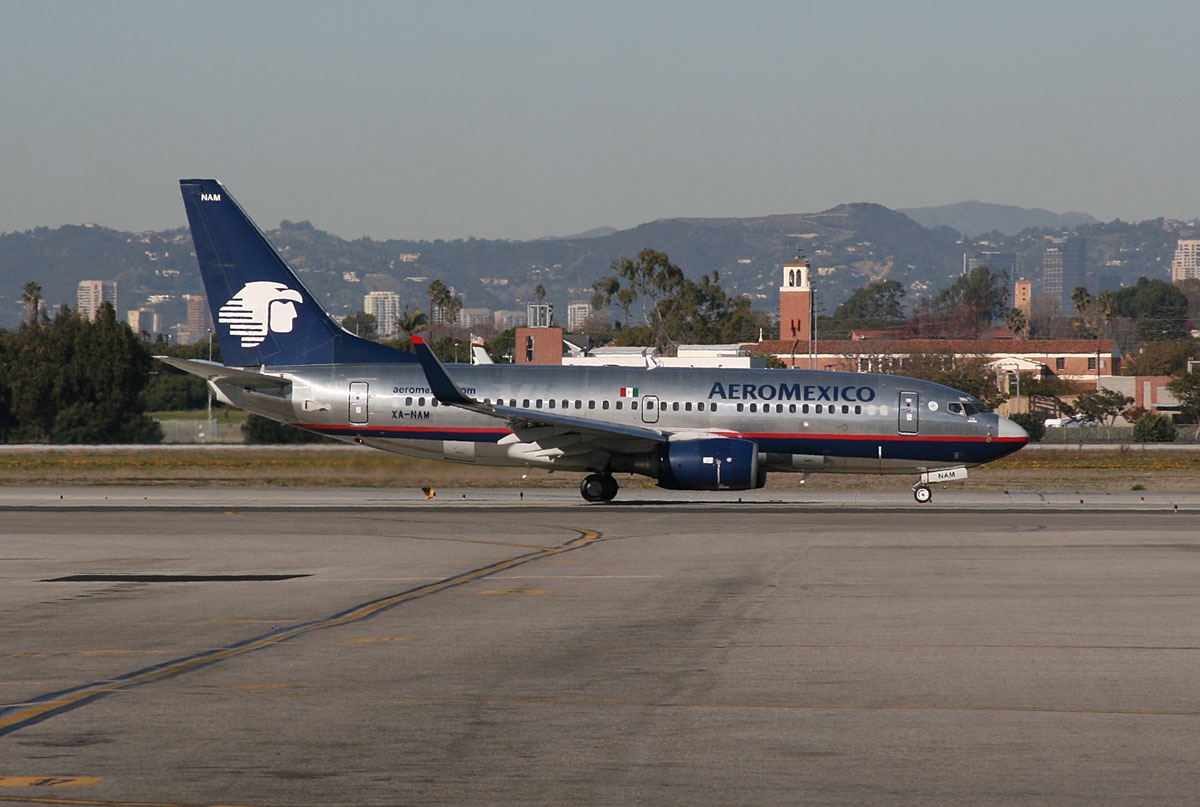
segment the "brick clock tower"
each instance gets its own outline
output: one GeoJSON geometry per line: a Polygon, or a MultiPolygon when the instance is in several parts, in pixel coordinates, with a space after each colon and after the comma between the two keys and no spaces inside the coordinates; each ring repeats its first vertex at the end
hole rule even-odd
{"type": "Polygon", "coordinates": [[[806,351],[813,337],[813,295],[809,276],[810,270],[809,261],[800,254],[795,259],[783,266],[782,284],[779,291],[780,340],[800,340],[806,351]]]}

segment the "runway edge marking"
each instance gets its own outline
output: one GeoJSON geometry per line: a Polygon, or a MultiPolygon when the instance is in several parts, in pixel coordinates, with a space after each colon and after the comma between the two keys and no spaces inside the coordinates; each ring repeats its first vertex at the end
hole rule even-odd
{"type": "Polygon", "coordinates": [[[364,620],[403,603],[440,592],[453,587],[476,581],[511,568],[584,547],[602,536],[598,531],[575,528],[566,528],[578,533],[577,537],[558,546],[546,548],[489,564],[454,576],[359,605],[326,618],[275,631],[227,646],[168,661],[119,676],[48,694],[0,710],[0,737],[59,714],[82,706],[109,694],[184,674],[227,659],[266,648],[308,633],[364,620]]]}

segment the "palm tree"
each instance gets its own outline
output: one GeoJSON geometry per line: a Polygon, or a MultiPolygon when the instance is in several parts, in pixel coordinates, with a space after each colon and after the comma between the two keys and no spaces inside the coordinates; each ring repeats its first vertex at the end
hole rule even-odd
{"type": "Polygon", "coordinates": [[[29,281],[24,285],[21,299],[26,307],[28,320],[30,325],[36,324],[39,309],[42,298],[42,288],[36,281],[29,281]]]}
{"type": "Polygon", "coordinates": [[[422,330],[429,330],[430,326],[429,318],[418,308],[411,308],[406,306],[403,313],[397,319],[396,325],[406,336],[410,336],[415,333],[422,330]]]}
{"type": "Polygon", "coordinates": [[[1021,336],[1025,331],[1028,324],[1023,310],[1019,308],[1012,308],[1007,314],[1005,318],[1005,326],[1016,336],[1021,336]]]}

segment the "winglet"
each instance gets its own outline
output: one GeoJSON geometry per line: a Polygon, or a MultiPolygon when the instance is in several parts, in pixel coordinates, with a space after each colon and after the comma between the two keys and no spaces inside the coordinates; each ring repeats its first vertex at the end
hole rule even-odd
{"type": "Polygon", "coordinates": [[[483,405],[465,394],[453,379],[422,337],[418,335],[411,335],[410,338],[415,348],[417,356],[434,396],[442,404],[474,409],[483,409],[483,405]]]}

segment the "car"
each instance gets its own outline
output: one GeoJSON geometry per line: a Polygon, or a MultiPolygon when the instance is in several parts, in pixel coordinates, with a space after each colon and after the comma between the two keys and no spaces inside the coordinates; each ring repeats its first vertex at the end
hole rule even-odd
{"type": "Polygon", "coordinates": [[[1101,425],[1097,420],[1078,415],[1071,417],[1048,418],[1044,422],[1044,427],[1051,428],[1092,427],[1101,425]]]}

